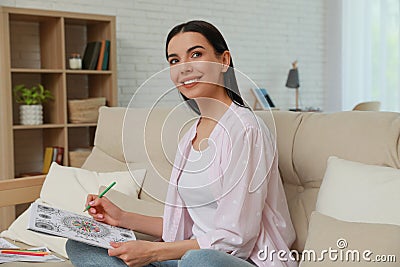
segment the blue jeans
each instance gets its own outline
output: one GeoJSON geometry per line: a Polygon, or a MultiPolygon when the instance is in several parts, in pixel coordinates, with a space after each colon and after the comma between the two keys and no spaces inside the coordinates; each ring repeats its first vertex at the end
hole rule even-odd
{"type": "MultiPolygon", "coordinates": [[[[145,267],[219,267],[223,266],[238,267],[250,267],[254,265],[244,260],[223,252],[210,249],[202,249],[198,250],[188,250],[180,260],[171,260],[160,262],[153,262],[145,267]]],[[[66,251],[73,265],[77,267],[105,266],[122,267],[128,266],[120,259],[116,257],[110,257],[108,254],[106,249],[92,246],[79,242],[68,240],[66,244],[66,251]]]]}

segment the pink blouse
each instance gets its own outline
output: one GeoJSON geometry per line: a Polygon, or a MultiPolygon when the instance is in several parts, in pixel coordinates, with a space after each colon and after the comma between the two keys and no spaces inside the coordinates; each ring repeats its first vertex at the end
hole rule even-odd
{"type": "MultiPolygon", "coordinates": [[[[209,139],[216,147],[216,157],[210,167],[210,182],[219,179],[218,187],[213,191],[218,206],[213,219],[216,229],[196,238],[201,249],[213,249],[227,252],[235,256],[245,259],[249,258],[259,266],[298,266],[295,261],[280,261],[277,253],[281,250],[286,252],[287,260],[289,248],[294,241],[296,236],[291,220],[283,187],[278,169],[278,161],[276,145],[265,123],[257,116],[247,108],[240,107],[232,102],[228,110],[224,113],[211,133],[209,139]],[[272,261],[270,255],[266,259],[265,254],[260,254],[261,250],[269,254],[274,250],[272,261]]],[[[191,239],[193,222],[177,190],[178,180],[183,169],[195,135],[199,117],[179,143],[172,172],[165,205],[163,220],[163,241],[168,242],[191,239]]]]}

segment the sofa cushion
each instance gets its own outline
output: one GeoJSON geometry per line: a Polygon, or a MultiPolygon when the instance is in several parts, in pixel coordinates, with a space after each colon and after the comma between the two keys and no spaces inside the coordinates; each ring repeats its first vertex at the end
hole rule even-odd
{"type": "Polygon", "coordinates": [[[378,112],[338,112],[340,113],[324,114],[313,113],[303,115],[303,119],[298,128],[294,142],[293,149],[293,164],[295,169],[303,184],[321,181],[326,169],[327,158],[334,155],[341,158],[368,164],[400,168],[400,149],[398,141],[400,130],[400,113],[378,112]]]}
{"type": "Polygon", "coordinates": [[[400,196],[399,192],[400,186],[400,170],[388,167],[369,165],[345,160],[334,157],[328,158],[328,166],[321,186],[319,192],[316,206],[316,210],[326,215],[342,220],[356,222],[384,223],[400,225],[400,196]]]}
{"type": "Polygon", "coordinates": [[[274,111],[272,122],[270,116],[266,116],[266,111],[255,112],[266,121],[267,125],[276,126],[279,158],[279,168],[284,184],[290,212],[297,236],[293,248],[301,251],[304,247],[309,219],[312,211],[314,211],[318,193],[325,172],[328,156],[334,156],[363,163],[400,168],[400,114],[388,112],[342,112],[329,114],[325,113],[305,113],[282,111],[274,111]]]}
{"type": "Polygon", "coordinates": [[[128,170],[127,165],[125,162],[117,160],[118,159],[114,158],[99,148],[95,146],[92,150],[92,151],[85,161],[81,167],[81,168],[93,171],[103,172],[122,171],[126,171],[128,170]]]}
{"type": "Polygon", "coordinates": [[[262,118],[272,133],[275,132],[278,150],[279,160],[279,169],[284,182],[294,185],[301,185],[301,182],[294,167],[293,162],[293,146],[296,134],[299,126],[303,118],[302,113],[292,112],[286,112],[276,111],[272,112],[272,117],[270,112],[262,111],[256,111],[255,113],[262,118]]]}
{"type": "Polygon", "coordinates": [[[398,266],[398,261],[400,258],[400,227],[396,225],[368,223],[358,223],[342,221],[315,211],[312,213],[309,226],[308,236],[302,256],[305,260],[301,262],[300,267],[307,267],[316,266],[320,267],[327,266],[350,266],[354,267],[373,266],[398,266]],[[393,259],[380,264],[375,261],[377,255],[388,256],[393,255],[397,258],[395,263],[393,259]],[[330,249],[338,251],[330,257],[327,252],[324,257],[321,251],[330,249]],[[363,259],[364,250],[373,252],[365,254],[366,259],[363,259]],[[312,252],[315,252],[316,257],[321,259],[315,261],[312,252]],[[343,254],[343,261],[338,257],[343,254]],[[356,254],[349,254],[352,250],[356,254]],[[355,255],[359,255],[359,262],[355,255]],[[374,261],[369,262],[368,262],[368,258],[374,261]],[[336,255],[338,259],[334,260],[336,255]]]}

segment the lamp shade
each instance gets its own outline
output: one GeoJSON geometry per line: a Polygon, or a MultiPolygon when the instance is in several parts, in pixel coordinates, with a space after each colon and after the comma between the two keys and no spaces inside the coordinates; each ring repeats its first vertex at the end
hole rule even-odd
{"type": "Polygon", "coordinates": [[[289,71],[289,72],[286,84],[286,87],[291,88],[298,88],[300,87],[299,80],[298,68],[294,68],[289,71]]]}

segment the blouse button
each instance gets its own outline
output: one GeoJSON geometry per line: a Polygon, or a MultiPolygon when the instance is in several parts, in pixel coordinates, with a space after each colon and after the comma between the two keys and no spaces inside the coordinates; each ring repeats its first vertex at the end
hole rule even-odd
{"type": "Polygon", "coordinates": [[[304,187],[302,186],[298,186],[297,188],[297,192],[300,193],[304,192],[304,187]]]}

